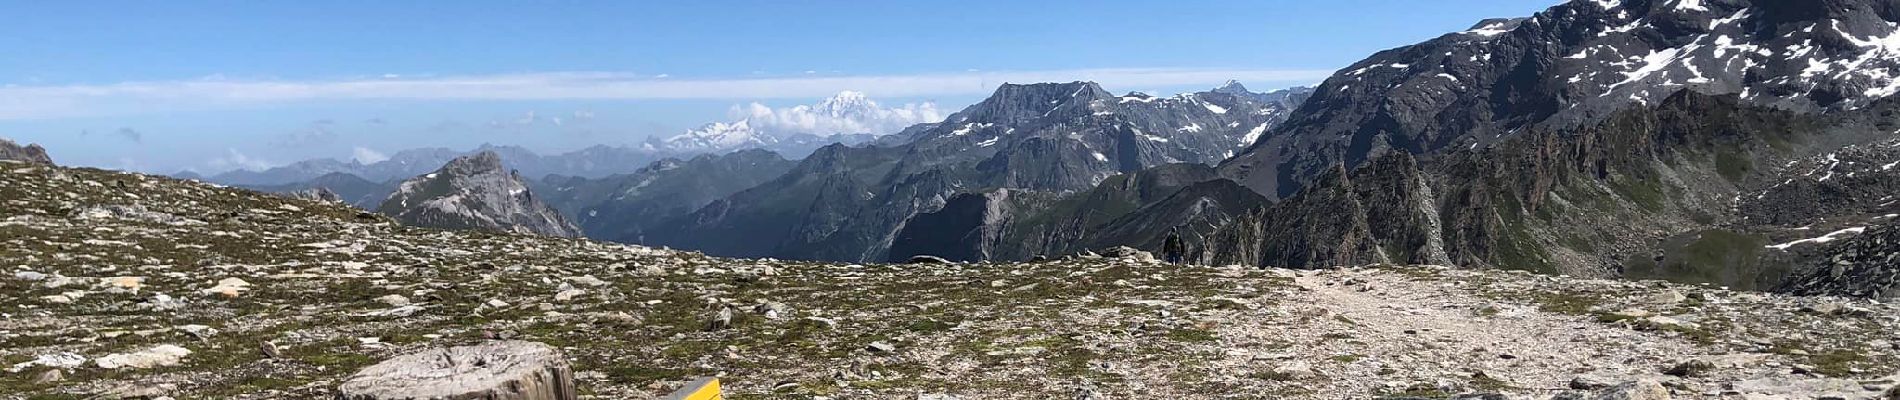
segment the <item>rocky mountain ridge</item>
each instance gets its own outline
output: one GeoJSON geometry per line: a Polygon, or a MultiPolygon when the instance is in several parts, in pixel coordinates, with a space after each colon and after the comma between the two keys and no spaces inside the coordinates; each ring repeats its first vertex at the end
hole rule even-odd
{"type": "Polygon", "coordinates": [[[582,232],[559,213],[538,199],[518,173],[504,168],[500,155],[490,150],[452,160],[434,172],[403,181],[394,192],[375,210],[407,225],[449,229],[476,229],[537,234],[561,237],[578,237],[582,232]]]}
{"type": "Polygon", "coordinates": [[[51,165],[53,162],[46,152],[44,148],[36,144],[30,144],[22,146],[8,139],[0,138],[0,160],[12,160],[25,162],[51,165]]]}
{"type": "Polygon", "coordinates": [[[1653,105],[1683,88],[1714,94],[1736,94],[1747,103],[1800,111],[1855,109],[1893,94],[1900,77],[1900,54],[1889,39],[1900,37],[1899,16],[1891,2],[1876,0],[1780,1],[1578,0],[1560,4],[1527,18],[1487,20],[1466,31],[1452,33],[1421,43],[1380,52],[1329,77],[1289,122],[1223,165],[1223,173],[1271,197],[1285,197],[1338,162],[1351,167],[1397,150],[1423,156],[1489,144],[1539,126],[1566,127],[1591,124],[1628,107],[1653,105]]]}
{"type": "Polygon", "coordinates": [[[691,215],[675,220],[664,230],[672,234],[650,243],[702,250],[719,255],[842,260],[880,260],[889,257],[887,250],[906,221],[919,213],[937,211],[956,193],[1002,188],[1057,192],[1084,190],[1113,175],[1169,163],[1215,163],[1285,117],[1285,108],[1228,93],[1204,92],[1161,98],[1137,93],[1116,97],[1092,82],[1056,84],[1003,85],[989,98],[948,117],[944,123],[918,125],[869,146],[852,147],[836,145],[822,148],[781,177],[714,202],[691,215]]]}

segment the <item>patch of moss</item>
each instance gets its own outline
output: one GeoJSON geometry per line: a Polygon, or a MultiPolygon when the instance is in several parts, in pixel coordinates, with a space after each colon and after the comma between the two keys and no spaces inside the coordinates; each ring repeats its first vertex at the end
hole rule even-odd
{"type": "Polygon", "coordinates": [[[1218,336],[1214,333],[1210,331],[1196,329],[1182,328],[1172,329],[1168,334],[1168,337],[1173,340],[1183,342],[1214,342],[1218,341],[1218,336]]]}

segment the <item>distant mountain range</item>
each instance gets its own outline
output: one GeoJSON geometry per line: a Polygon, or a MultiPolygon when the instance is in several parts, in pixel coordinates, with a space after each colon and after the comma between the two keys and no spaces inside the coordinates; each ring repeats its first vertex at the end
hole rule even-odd
{"type": "MultiPolygon", "coordinates": [[[[1212,91],[1163,97],[1134,93],[1118,97],[1087,81],[1059,84],[1005,84],[987,99],[950,116],[944,123],[917,125],[865,147],[835,145],[822,148],[778,178],[718,200],[647,235],[651,243],[701,250],[717,255],[877,261],[910,254],[887,254],[907,220],[920,213],[937,211],[959,193],[1003,188],[1055,193],[1085,190],[1111,176],[1169,163],[1215,163],[1239,149],[1287,117],[1288,109],[1281,103],[1260,101],[1258,96],[1212,91]]],[[[1288,92],[1288,96],[1301,96],[1302,89],[1288,92]]]]}
{"type": "MultiPolygon", "coordinates": [[[[1899,110],[1900,9],[1873,0],[1830,0],[1825,2],[1588,0],[1562,3],[1530,17],[1481,21],[1470,29],[1371,55],[1316,86],[1257,94],[1234,81],[1208,91],[1164,97],[1109,93],[1093,82],[1004,84],[993,95],[938,122],[917,123],[890,135],[816,135],[767,129],[766,112],[630,147],[548,157],[488,148],[519,171],[558,172],[525,182],[545,205],[579,222],[572,230],[602,239],[679,247],[724,256],[888,262],[925,254],[960,260],[1016,260],[1125,246],[1157,251],[1171,236],[1186,243],[1185,259],[1195,263],[1301,267],[1423,263],[1711,283],[1733,287],[1878,297],[1900,292],[1900,269],[1870,256],[1900,254],[1900,245],[1882,240],[1897,228],[1900,148],[1894,141],[1899,110]],[[660,153],[707,152],[695,157],[659,158],[660,153]]],[[[445,150],[405,152],[374,166],[313,163],[276,172],[286,177],[325,177],[325,184],[281,184],[271,190],[326,188],[358,204],[419,165],[456,156],[445,150]],[[326,175],[350,167],[368,180],[326,175]]],[[[849,93],[797,111],[801,115],[849,116],[881,108],[849,93]]]]}
{"type": "Polygon", "coordinates": [[[897,131],[917,120],[935,120],[930,109],[887,108],[869,99],[863,93],[847,91],[813,105],[802,105],[780,110],[764,109],[730,122],[714,122],[672,137],[651,139],[639,145],[629,146],[598,145],[566,153],[543,155],[518,146],[483,145],[466,152],[439,147],[398,151],[384,160],[366,164],[355,160],[313,159],[258,171],[235,170],[208,176],[183,171],[173,176],[231,185],[259,188],[302,185],[316,178],[335,173],[349,174],[373,182],[390,182],[428,172],[454,158],[491,151],[500,155],[508,167],[530,177],[560,176],[594,178],[635,172],[653,162],[668,158],[689,158],[703,154],[722,154],[745,149],[763,149],[791,158],[801,158],[817,148],[832,144],[858,145],[897,131]],[[842,131],[812,131],[837,128],[842,131]]]}

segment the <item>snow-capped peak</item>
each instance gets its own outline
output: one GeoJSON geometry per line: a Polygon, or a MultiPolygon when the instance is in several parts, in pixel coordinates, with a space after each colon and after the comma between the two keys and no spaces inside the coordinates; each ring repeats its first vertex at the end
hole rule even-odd
{"type": "Polygon", "coordinates": [[[1214,89],[1215,92],[1246,92],[1247,88],[1236,80],[1232,80],[1230,79],[1214,89]]]}
{"type": "Polygon", "coordinates": [[[748,148],[764,148],[797,137],[831,137],[835,135],[880,135],[894,133],[914,124],[941,121],[943,117],[932,103],[910,104],[887,108],[870,99],[865,93],[857,91],[842,91],[815,104],[779,108],[756,103],[735,106],[730,110],[731,122],[713,122],[687,132],[649,144],[666,150],[720,152],[748,148]]]}

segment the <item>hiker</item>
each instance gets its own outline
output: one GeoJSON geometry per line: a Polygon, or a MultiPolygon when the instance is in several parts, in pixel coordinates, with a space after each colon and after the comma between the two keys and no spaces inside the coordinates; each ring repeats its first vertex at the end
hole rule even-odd
{"type": "Polygon", "coordinates": [[[1165,240],[1163,248],[1164,257],[1167,263],[1182,263],[1185,251],[1185,246],[1178,233],[1178,229],[1171,229],[1169,234],[1165,240]]]}

